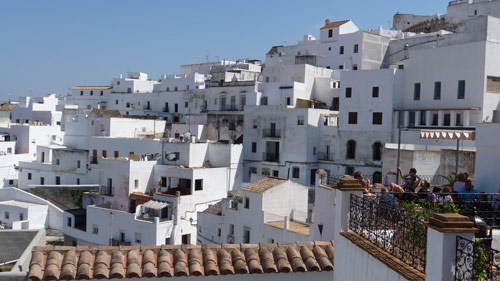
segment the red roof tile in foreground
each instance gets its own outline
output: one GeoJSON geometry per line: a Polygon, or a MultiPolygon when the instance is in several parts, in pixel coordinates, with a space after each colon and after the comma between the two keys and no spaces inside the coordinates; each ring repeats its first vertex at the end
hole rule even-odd
{"type": "Polygon", "coordinates": [[[201,276],[239,274],[256,274],[286,272],[333,271],[334,242],[298,242],[296,243],[261,244],[230,244],[197,246],[193,245],[131,246],[110,247],[106,246],[94,247],[34,247],[28,277],[31,281],[50,280],[67,280],[160,277],[201,276]]]}

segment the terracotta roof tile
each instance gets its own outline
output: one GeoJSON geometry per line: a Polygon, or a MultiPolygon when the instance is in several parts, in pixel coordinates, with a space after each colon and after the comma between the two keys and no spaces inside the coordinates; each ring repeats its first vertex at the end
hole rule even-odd
{"type": "Polygon", "coordinates": [[[94,108],[93,110],[99,118],[100,117],[105,118],[118,117],[122,117],[122,116],[119,110],[115,110],[101,109],[94,108]]]}
{"type": "Polygon", "coordinates": [[[241,190],[246,191],[258,193],[263,193],[268,190],[272,188],[287,182],[287,181],[288,180],[284,179],[269,177],[265,177],[247,186],[241,190]]]}
{"type": "Polygon", "coordinates": [[[333,271],[333,242],[298,242],[296,243],[262,244],[239,244],[206,245],[200,246],[194,245],[134,246],[110,247],[106,246],[94,248],[84,247],[34,247],[32,257],[29,268],[28,279],[32,281],[49,280],[70,280],[124,278],[136,278],[167,277],[240,274],[256,274],[286,272],[333,271]]]}
{"type": "Polygon", "coordinates": [[[326,25],[322,27],[321,30],[324,29],[335,28],[340,26],[350,21],[351,20],[344,20],[342,21],[332,22],[325,24],[326,25]]]}

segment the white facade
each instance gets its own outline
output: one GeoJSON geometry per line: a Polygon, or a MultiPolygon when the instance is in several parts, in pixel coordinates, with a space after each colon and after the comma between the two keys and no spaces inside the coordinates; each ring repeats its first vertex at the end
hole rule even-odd
{"type": "Polygon", "coordinates": [[[11,229],[39,229],[47,227],[45,224],[47,220],[48,210],[48,206],[46,205],[25,202],[19,201],[9,200],[7,201],[0,201],[0,218],[1,224],[11,229]]]}

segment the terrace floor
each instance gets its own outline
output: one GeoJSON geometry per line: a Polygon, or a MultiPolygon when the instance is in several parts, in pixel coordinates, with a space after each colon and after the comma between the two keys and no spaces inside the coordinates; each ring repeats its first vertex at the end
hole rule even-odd
{"type": "MultiPolygon", "coordinates": [[[[290,231],[304,235],[309,235],[310,233],[310,227],[308,224],[300,222],[294,221],[290,221],[289,230],[290,231]]],[[[284,221],[282,220],[280,221],[269,221],[264,224],[277,228],[284,229],[284,221]]]]}

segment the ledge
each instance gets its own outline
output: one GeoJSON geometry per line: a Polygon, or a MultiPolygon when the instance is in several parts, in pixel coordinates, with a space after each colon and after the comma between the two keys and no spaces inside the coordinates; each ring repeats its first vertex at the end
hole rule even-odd
{"type": "Polygon", "coordinates": [[[358,234],[353,232],[342,232],[339,234],[347,239],[357,246],[362,249],[400,275],[409,280],[421,281],[425,281],[426,275],[394,257],[387,252],[383,250],[376,246],[372,243],[358,234]]]}
{"type": "Polygon", "coordinates": [[[458,214],[439,214],[435,213],[432,218],[431,216],[428,222],[425,223],[426,226],[439,232],[444,233],[477,233],[480,231],[474,227],[474,223],[470,221],[468,217],[458,214]]]}

